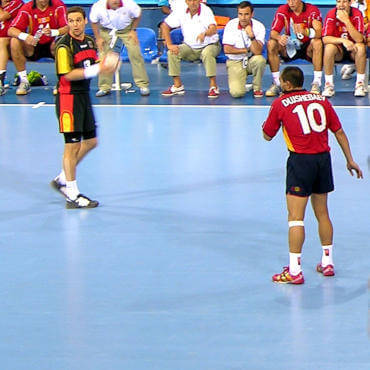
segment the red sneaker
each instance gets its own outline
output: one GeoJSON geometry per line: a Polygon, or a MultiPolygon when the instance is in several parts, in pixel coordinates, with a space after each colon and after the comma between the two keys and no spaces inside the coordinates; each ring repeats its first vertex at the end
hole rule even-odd
{"type": "Polygon", "coordinates": [[[283,267],[283,269],[282,273],[273,275],[272,277],[272,281],[276,283],[292,284],[296,284],[296,285],[305,283],[304,282],[304,277],[302,272],[295,276],[290,274],[288,265],[287,267],[283,267]]]}
{"type": "Polygon", "coordinates": [[[213,86],[209,89],[208,96],[208,98],[218,98],[220,93],[219,94],[219,89],[217,87],[213,86]]]}
{"type": "Polygon", "coordinates": [[[334,276],[335,274],[334,270],[334,266],[330,264],[324,267],[319,263],[316,268],[317,272],[321,273],[325,276],[334,276]]]}
{"type": "Polygon", "coordinates": [[[254,98],[262,98],[264,95],[262,90],[255,90],[253,93],[254,98]]]}

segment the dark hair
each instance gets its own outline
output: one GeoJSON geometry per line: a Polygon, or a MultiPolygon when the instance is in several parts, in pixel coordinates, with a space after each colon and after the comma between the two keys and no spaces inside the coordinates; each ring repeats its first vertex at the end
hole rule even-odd
{"type": "Polygon", "coordinates": [[[71,13],[78,13],[82,14],[83,18],[86,19],[86,14],[83,8],[79,6],[72,6],[67,9],[67,15],[69,15],[71,13]]]}
{"type": "MultiPolygon", "coordinates": [[[[33,3],[32,8],[36,8],[37,7],[36,2],[36,0],[33,0],[33,3]]],[[[52,6],[52,0],[49,0],[49,2],[48,6],[52,6]]]]}
{"type": "Polygon", "coordinates": [[[252,13],[254,10],[254,8],[251,2],[247,1],[242,1],[237,7],[237,9],[243,9],[249,7],[252,13]]]}
{"type": "Polygon", "coordinates": [[[294,87],[299,88],[303,86],[304,80],[304,75],[301,69],[297,67],[287,67],[282,71],[281,75],[281,79],[286,82],[290,82],[293,86],[294,87]]]}

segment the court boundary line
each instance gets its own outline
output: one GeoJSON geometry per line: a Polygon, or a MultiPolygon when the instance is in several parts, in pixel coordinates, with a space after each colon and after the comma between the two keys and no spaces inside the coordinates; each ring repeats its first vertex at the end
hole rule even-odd
{"type": "MultiPolygon", "coordinates": [[[[117,105],[99,104],[95,105],[93,103],[93,108],[101,107],[105,108],[109,107],[113,107],[115,108],[120,107],[131,108],[139,108],[141,107],[146,108],[150,107],[151,108],[214,108],[221,109],[219,108],[239,109],[264,108],[268,108],[272,105],[149,105],[125,105],[121,104],[117,105]]],[[[44,102],[38,102],[40,103],[22,104],[0,104],[0,108],[3,107],[34,107],[44,102]]],[[[370,105],[360,106],[357,105],[353,106],[354,105],[349,106],[333,105],[334,108],[339,109],[352,109],[357,108],[366,109],[370,109],[370,105]]],[[[36,108],[47,107],[55,107],[55,104],[42,104],[36,108]]]]}

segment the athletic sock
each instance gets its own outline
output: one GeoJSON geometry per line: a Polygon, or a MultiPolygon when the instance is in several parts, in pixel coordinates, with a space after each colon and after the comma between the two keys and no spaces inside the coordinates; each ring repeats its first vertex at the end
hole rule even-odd
{"type": "Polygon", "coordinates": [[[62,169],[59,175],[55,177],[55,180],[61,184],[64,185],[66,185],[66,179],[64,170],[62,169]]]}
{"type": "Polygon", "coordinates": [[[322,251],[323,249],[321,264],[324,267],[328,265],[334,265],[333,261],[332,252],[333,245],[325,245],[327,246],[322,246],[322,251]]]}
{"type": "Polygon", "coordinates": [[[325,73],[325,83],[331,83],[329,84],[334,85],[333,76],[334,75],[326,75],[325,73]]]}
{"type": "Polygon", "coordinates": [[[357,73],[356,84],[362,82],[360,83],[364,83],[365,78],[365,74],[361,74],[357,73]]]}
{"type": "Polygon", "coordinates": [[[279,81],[280,76],[280,72],[279,71],[277,72],[272,72],[273,83],[278,86],[280,86],[280,79],[279,81]]]}
{"type": "Polygon", "coordinates": [[[289,253],[289,271],[291,275],[295,276],[299,274],[302,270],[301,265],[301,253],[289,253]]]}
{"type": "Polygon", "coordinates": [[[27,75],[27,71],[26,70],[18,72],[19,78],[20,76],[20,81],[22,82],[26,82],[28,83],[27,75]]]}
{"type": "Polygon", "coordinates": [[[77,185],[77,181],[75,180],[73,181],[66,181],[66,192],[65,192],[68,198],[72,200],[75,200],[80,193],[77,185]]]}
{"type": "Polygon", "coordinates": [[[320,87],[321,85],[322,75],[322,71],[314,71],[314,76],[313,83],[317,83],[320,87]]]}

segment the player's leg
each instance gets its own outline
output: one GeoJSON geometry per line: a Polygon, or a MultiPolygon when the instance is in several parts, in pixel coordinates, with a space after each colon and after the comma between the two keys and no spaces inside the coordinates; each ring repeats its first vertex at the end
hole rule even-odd
{"type": "Polygon", "coordinates": [[[284,267],[282,273],[276,274],[272,277],[272,280],[277,283],[281,283],[302,284],[304,281],[301,264],[301,256],[303,244],[305,239],[304,218],[306,206],[309,198],[305,196],[299,196],[288,194],[287,193],[286,198],[288,213],[288,222],[289,230],[288,234],[289,248],[289,267],[284,267]]]}
{"type": "Polygon", "coordinates": [[[341,61],[343,58],[343,49],[341,46],[333,44],[326,44],[324,48],[324,59],[323,66],[324,64],[325,82],[325,86],[322,95],[328,97],[332,97],[335,93],[334,84],[334,80],[333,75],[334,65],[336,61],[341,61]]]}
{"type": "Polygon", "coordinates": [[[355,48],[355,50],[351,55],[355,62],[357,74],[355,87],[354,94],[355,96],[360,97],[366,96],[367,88],[366,86],[365,88],[365,80],[366,58],[366,48],[364,43],[356,43],[355,48]]]}
{"type": "Polygon", "coordinates": [[[318,222],[318,232],[322,247],[322,257],[321,262],[317,266],[317,270],[322,273],[326,276],[334,276],[334,266],[332,253],[333,245],[333,227],[329,215],[327,203],[327,193],[321,194],[317,194],[313,193],[311,197],[311,202],[313,210],[318,222]]]}
{"type": "Polygon", "coordinates": [[[26,65],[26,57],[29,57],[33,55],[35,51],[35,47],[30,45],[26,45],[25,42],[13,37],[12,36],[10,43],[11,52],[11,56],[17,71],[20,78],[20,84],[16,92],[17,95],[26,95],[30,90],[30,86],[28,82],[27,76],[26,65]]]}
{"type": "Polygon", "coordinates": [[[276,96],[281,92],[280,85],[280,75],[279,71],[280,65],[280,55],[286,55],[286,51],[285,51],[283,46],[279,45],[277,41],[273,39],[269,39],[267,43],[268,60],[273,79],[272,84],[268,90],[267,90],[265,96],[270,97],[276,96]]]}
{"type": "Polygon", "coordinates": [[[7,65],[9,58],[9,54],[10,38],[6,37],[0,37],[0,95],[4,95],[6,91],[4,86],[5,84],[6,71],[7,65]]]}
{"type": "Polygon", "coordinates": [[[323,44],[321,39],[316,39],[316,38],[311,40],[306,52],[308,58],[312,60],[314,72],[314,76],[312,84],[311,92],[314,93],[319,94],[321,85],[322,76],[323,44]]]}

